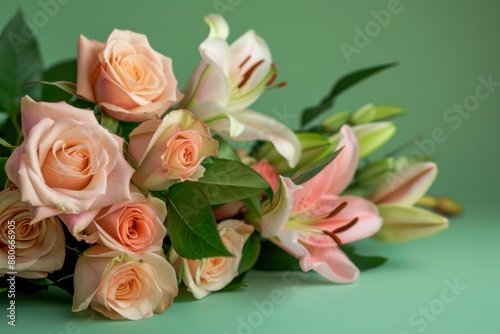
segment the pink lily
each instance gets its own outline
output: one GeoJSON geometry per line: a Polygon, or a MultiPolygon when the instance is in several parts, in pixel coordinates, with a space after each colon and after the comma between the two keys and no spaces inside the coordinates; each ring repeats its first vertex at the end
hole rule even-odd
{"type": "Polygon", "coordinates": [[[268,238],[273,242],[298,259],[302,271],[314,270],[331,281],[339,283],[348,283],[356,280],[359,275],[359,270],[342,251],[338,246],[344,244],[370,237],[378,231],[382,225],[382,220],[375,205],[366,199],[349,195],[345,196],[340,196],[350,182],[355,173],[358,162],[359,149],[355,135],[350,127],[344,126],[341,130],[341,139],[336,149],[344,147],[338,157],[311,179],[300,186],[295,185],[289,178],[281,177],[280,187],[273,201],[264,203],[261,219],[247,218],[254,223],[263,237],[268,238]]]}

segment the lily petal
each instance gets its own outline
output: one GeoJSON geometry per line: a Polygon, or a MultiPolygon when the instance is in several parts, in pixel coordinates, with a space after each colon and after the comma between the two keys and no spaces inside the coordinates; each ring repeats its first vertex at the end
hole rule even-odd
{"type": "Polygon", "coordinates": [[[224,106],[228,104],[230,97],[230,93],[228,77],[229,71],[229,46],[226,41],[220,38],[210,38],[201,43],[199,50],[202,60],[190,78],[184,91],[184,98],[179,102],[178,107],[192,110],[193,106],[206,101],[212,101],[224,106]]]}
{"type": "Polygon", "coordinates": [[[347,204],[344,209],[343,209],[333,217],[321,220],[316,223],[314,226],[329,232],[344,227],[355,219],[357,219],[355,224],[347,230],[338,233],[337,235],[344,245],[345,244],[364,239],[370,237],[379,231],[382,226],[383,221],[381,217],[379,216],[377,207],[370,201],[360,197],[350,196],[341,196],[332,201],[337,208],[342,202],[347,204]]]}
{"type": "MultiPolygon", "coordinates": [[[[245,110],[238,112],[232,112],[231,115],[235,121],[245,125],[244,129],[239,135],[230,137],[231,140],[241,141],[260,140],[269,141],[273,144],[278,152],[287,160],[288,164],[292,167],[296,166],[300,158],[301,146],[299,141],[295,133],[285,125],[275,119],[263,114],[250,110],[245,110]]],[[[227,129],[223,124],[218,124],[213,127],[213,130],[224,136],[228,136],[227,129]]]]}
{"type": "Polygon", "coordinates": [[[240,136],[245,129],[245,125],[240,122],[229,113],[218,103],[214,101],[206,101],[201,103],[200,103],[191,108],[191,112],[197,117],[203,119],[206,124],[214,131],[223,136],[236,137],[240,136]]]}
{"type": "Polygon", "coordinates": [[[210,30],[208,38],[216,37],[224,39],[228,39],[227,38],[229,34],[229,27],[226,21],[221,15],[215,14],[210,14],[205,17],[205,23],[209,26],[210,30]]]}
{"type": "MultiPolygon", "coordinates": [[[[199,47],[199,51],[201,55],[203,60],[213,67],[217,69],[221,70],[225,78],[229,77],[230,61],[230,49],[228,43],[224,39],[218,38],[210,38],[201,43],[199,47]]],[[[209,88],[213,89],[216,87],[211,87],[209,88]]],[[[206,84],[206,81],[203,82],[206,84]]]]}
{"type": "Polygon", "coordinates": [[[285,250],[298,259],[301,269],[306,272],[312,269],[329,280],[338,283],[350,283],[358,279],[360,271],[350,260],[341,249],[336,246],[324,247],[319,247],[301,243],[299,234],[295,231],[286,231],[278,235],[279,239],[276,243],[285,250]]]}
{"type": "Polygon", "coordinates": [[[230,47],[230,55],[231,59],[230,68],[230,77],[233,78],[233,90],[237,84],[237,93],[233,95],[227,107],[230,112],[243,110],[250,106],[266,89],[266,85],[276,72],[276,67],[272,65],[272,59],[269,47],[263,39],[250,30],[235,41],[230,47]],[[249,75],[245,80],[245,74],[249,75]],[[241,85],[242,81],[245,84],[241,85]]]}
{"type": "Polygon", "coordinates": [[[351,261],[339,247],[316,247],[308,245],[306,246],[307,252],[300,260],[300,265],[302,270],[305,271],[313,270],[320,274],[332,282],[341,283],[350,283],[358,279],[360,271],[351,261]]]}
{"type": "Polygon", "coordinates": [[[280,186],[272,202],[268,201],[263,204],[261,218],[256,217],[249,213],[246,218],[248,222],[254,225],[264,238],[270,238],[276,236],[285,226],[292,212],[293,206],[293,199],[294,193],[303,187],[294,184],[290,178],[280,176],[280,186]]]}

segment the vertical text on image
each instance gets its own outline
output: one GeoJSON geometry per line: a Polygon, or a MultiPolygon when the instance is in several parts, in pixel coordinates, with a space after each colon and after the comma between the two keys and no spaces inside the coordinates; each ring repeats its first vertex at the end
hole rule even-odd
{"type": "Polygon", "coordinates": [[[16,316],[15,293],[15,278],[17,273],[15,270],[15,254],[16,250],[15,227],[15,221],[10,219],[7,223],[8,252],[7,262],[8,266],[8,270],[7,275],[11,276],[7,279],[8,285],[8,289],[7,293],[9,300],[9,306],[7,307],[7,311],[8,325],[12,326],[16,326],[16,316]]]}

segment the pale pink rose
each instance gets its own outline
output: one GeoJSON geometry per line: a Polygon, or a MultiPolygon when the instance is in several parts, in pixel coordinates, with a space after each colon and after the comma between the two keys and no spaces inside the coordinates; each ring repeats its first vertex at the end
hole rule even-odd
{"type": "Polygon", "coordinates": [[[37,222],[45,218],[57,215],[65,222],[71,232],[76,236],[87,226],[101,208],[130,199],[129,185],[133,169],[123,157],[123,139],[111,133],[99,125],[91,110],[79,109],[64,103],[37,103],[27,96],[22,99],[21,112],[24,140],[7,161],[5,169],[9,179],[19,187],[22,201],[29,203],[33,222],[37,222]]]}
{"type": "Polygon", "coordinates": [[[141,255],[113,251],[101,245],[91,247],[80,256],[76,266],[74,280],[73,312],[82,311],[90,307],[111,319],[125,319],[138,320],[152,316],[153,312],[162,313],[171,306],[178,293],[177,282],[175,272],[170,263],[163,257],[154,253],[145,253],[141,255]]]}
{"type": "Polygon", "coordinates": [[[218,228],[223,244],[234,257],[223,257],[221,256],[196,260],[183,259],[177,254],[173,248],[170,250],[169,261],[175,265],[176,269],[180,269],[181,262],[183,262],[184,270],[183,282],[195,298],[199,299],[203,298],[213,292],[221,290],[226,286],[239,274],[238,269],[242,256],[243,246],[253,232],[254,227],[238,220],[226,220],[218,224],[218,228]]]}
{"type": "Polygon", "coordinates": [[[274,192],[278,191],[279,185],[279,175],[275,168],[271,164],[270,165],[266,159],[263,159],[252,165],[251,166],[252,170],[253,169],[261,175],[269,184],[274,192]]]}
{"type": "Polygon", "coordinates": [[[63,266],[65,255],[65,240],[61,223],[57,217],[51,217],[32,223],[30,211],[27,204],[21,201],[21,196],[19,190],[12,187],[0,192],[0,277],[9,272],[17,272],[17,276],[31,279],[47,277],[47,274],[59,269],[63,266]]]}
{"type": "Polygon", "coordinates": [[[174,183],[181,182],[188,180],[194,181],[203,176],[205,168],[200,164],[207,156],[217,155],[218,142],[210,137],[210,132],[207,126],[200,120],[196,120],[188,110],[173,110],[161,120],[152,120],[144,122],[131,132],[128,152],[137,164],[137,169],[132,178],[133,182],[139,187],[150,190],[164,190],[174,183]]]}
{"type": "Polygon", "coordinates": [[[97,242],[113,250],[141,254],[147,252],[161,251],[163,240],[166,234],[166,229],[163,224],[167,216],[167,212],[165,202],[155,197],[143,195],[133,184],[131,187],[131,199],[102,209],[97,215],[93,222],[84,230],[85,240],[90,243],[97,242]]]}
{"type": "Polygon", "coordinates": [[[146,120],[159,118],[171,105],[181,99],[183,95],[177,90],[177,81],[173,73],[171,59],[153,50],[150,45],[146,36],[134,32],[115,29],[110,35],[106,43],[90,40],[81,35],[78,44],[78,57],[77,94],[97,104],[112,117],[120,120],[138,122],[146,120]]]}

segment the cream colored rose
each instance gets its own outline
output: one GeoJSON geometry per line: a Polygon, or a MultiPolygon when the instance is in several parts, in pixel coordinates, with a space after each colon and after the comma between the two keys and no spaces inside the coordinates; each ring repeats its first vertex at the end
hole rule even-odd
{"type": "Polygon", "coordinates": [[[177,81],[173,73],[171,59],[160,54],[152,49],[145,35],[129,31],[115,29],[110,35],[106,43],[90,40],[80,35],[78,46],[78,61],[77,94],[97,104],[107,113],[114,118],[121,120],[138,122],[146,120],[159,118],[171,105],[181,99],[182,95],[177,88],[177,81]]]}
{"type": "Polygon", "coordinates": [[[114,135],[99,125],[91,110],[79,109],[64,103],[52,103],[36,102],[28,97],[23,97],[21,105],[21,111],[24,139],[21,145],[16,148],[8,160],[5,167],[8,178],[19,187],[22,201],[29,203],[33,222],[37,222],[45,218],[58,215],[77,238],[82,230],[86,227],[101,208],[130,199],[129,185],[133,169],[123,157],[123,139],[114,135]]]}
{"type": "Polygon", "coordinates": [[[47,277],[47,274],[59,269],[63,266],[65,255],[65,240],[61,223],[57,217],[51,217],[32,223],[30,211],[27,204],[21,201],[20,191],[12,187],[0,192],[0,277],[9,272],[17,272],[17,276],[30,279],[47,277]]]}
{"type": "Polygon", "coordinates": [[[73,312],[85,310],[89,306],[111,319],[125,319],[138,320],[152,316],[153,312],[162,313],[171,306],[178,293],[177,281],[174,270],[165,258],[155,253],[146,253],[142,255],[130,254],[111,250],[101,245],[91,247],[80,256],[76,266],[74,280],[75,291],[73,298],[73,312]]]}
{"type": "Polygon", "coordinates": [[[201,299],[208,295],[212,292],[221,290],[226,286],[239,274],[238,269],[242,256],[243,247],[246,242],[254,230],[253,226],[244,223],[238,220],[226,220],[218,224],[219,233],[223,243],[229,252],[235,256],[231,257],[215,257],[198,260],[191,260],[180,258],[178,254],[172,248],[169,255],[169,260],[178,271],[180,268],[181,262],[183,262],[184,270],[183,282],[196,299],[201,299]]]}
{"type": "Polygon", "coordinates": [[[106,246],[111,249],[126,252],[130,252],[140,254],[147,252],[161,251],[163,240],[166,234],[166,229],[163,224],[166,218],[167,212],[165,202],[155,197],[143,195],[133,184],[131,187],[131,199],[127,201],[110,206],[103,209],[99,212],[94,220],[84,231],[86,241],[91,243],[96,242],[106,246]]]}
{"type": "Polygon", "coordinates": [[[131,132],[128,152],[135,161],[138,167],[132,178],[133,182],[139,187],[150,190],[163,190],[175,183],[187,180],[197,180],[202,177],[205,169],[200,163],[208,156],[217,155],[218,142],[211,138],[209,128],[200,120],[196,120],[188,110],[173,110],[161,120],[153,120],[144,122],[131,132]]]}

